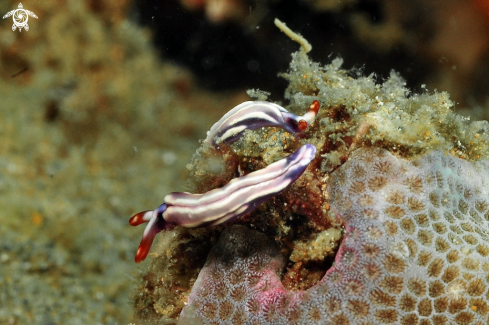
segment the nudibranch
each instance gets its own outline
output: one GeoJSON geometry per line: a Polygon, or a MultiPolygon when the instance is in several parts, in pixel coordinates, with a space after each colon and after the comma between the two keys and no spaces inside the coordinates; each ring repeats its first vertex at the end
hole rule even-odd
{"type": "Polygon", "coordinates": [[[298,116],[289,112],[281,106],[273,103],[262,101],[248,101],[238,105],[225,114],[219,121],[215,123],[207,133],[207,136],[204,142],[215,145],[222,143],[230,144],[236,141],[241,137],[245,130],[255,130],[264,127],[279,127],[293,134],[300,133],[306,130],[314,121],[320,106],[319,102],[316,99],[310,106],[307,112],[302,116],[298,116]]]}
{"type": "MultiPolygon", "coordinates": [[[[221,188],[214,189],[202,194],[193,194],[185,192],[174,192],[164,197],[164,203],[154,210],[143,211],[134,215],[129,221],[130,225],[135,226],[148,222],[135,258],[137,264],[146,258],[156,234],[163,230],[169,230],[176,226],[191,228],[211,226],[220,224],[233,220],[250,212],[269,199],[278,194],[300,177],[315,156],[316,148],[310,144],[305,144],[295,152],[280,160],[275,162],[264,168],[234,179],[221,188]]],[[[261,101],[242,103],[231,110],[212,126],[204,142],[217,146],[221,143],[231,144],[239,139],[246,129],[255,130],[261,127],[280,127],[289,132],[295,134],[305,131],[309,125],[313,123],[319,109],[319,101],[314,101],[303,116],[298,116],[289,112],[279,105],[261,101]]]]}

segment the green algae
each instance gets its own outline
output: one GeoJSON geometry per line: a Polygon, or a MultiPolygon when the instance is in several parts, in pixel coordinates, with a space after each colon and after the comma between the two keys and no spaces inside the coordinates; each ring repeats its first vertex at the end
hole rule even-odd
{"type": "Polygon", "coordinates": [[[77,1],[44,1],[29,9],[41,16],[28,32],[13,33],[10,27],[0,29],[0,112],[0,324],[126,324],[132,317],[131,296],[138,285],[135,280],[142,268],[134,263],[134,255],[141,237],[141,230],[128,226],[129,217],[143,207],[159,205],[162,195],[176,189],[182,190],[186,174],[184,166],[198,145],[198,135],[203,134],[230,99],[210,95],[193,86],[190,74],[181,67],[161,62],[152,46],[148,32],[121,17],[122,6],[103,14],[91,11],[87,4],[77,1]],[[175,93],[175,82],[189,84],[186,94],[175,93]],[[10,79],[18,64],[30,67],[23,73],[10,79]],[[218,113],[204,113],[195,108],[195,102],[203,102],[202,111],[211,107],[218,113]]]}
{"type": "Polygon", "coordinates": [[[480,160],[488,157],[489,123],[485,121],[472,121],[468,118],[454,113],[454,104],[446,92],[426,92],[422,94],[414,94],[406,87],[406,83],[398,73],[392,71],[388,79],[377,83],[374,75],[367,76],[355,75],[354,71],[341,70],[342,59],[334,59],[331,64],[323,66],[312,61],[300,51],[293,55],[289,72],[281,75],[290,83],[284,97],[291,102],[290,108],[295,111],[302,109],[315,99],[321,101],[322,108],[319,115],[321,129],[328,134],[333,142],[338,142],[343,138],[357,134],[361,125],[369,130],[362,136],[364,141],[376,146],[385,148],[402,156],[411,157],[437,149],[468,160],[480,160]],[[342,116],[338,117],[335,111],[340,106],[342,116]]]}

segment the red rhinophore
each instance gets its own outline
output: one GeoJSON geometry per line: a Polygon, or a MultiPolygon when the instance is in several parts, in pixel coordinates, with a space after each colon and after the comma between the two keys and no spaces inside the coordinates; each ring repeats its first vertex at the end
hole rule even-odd
{"type": "Polygon", "coordinates": [[[318,112],[320,107],[320,103],[316,100],[314,100],[312,104],[310,106],[308,111],[310,112],[314,112],[316,115],[318,112]]]}
{"type": "Polygon", "coordinates": [[[149,229],[147,234],[144,234],[147,236],[143,236],[135,256],[135,263],[139,263],[144,260],[147,256],[151,248],[153,241],[155,237],[159,230],[155,229],[151,228],[152,229],[149,229]]]}
{"type": "Polygon", "coordinates": [[[149,222],[143,219],[143,218],[146,213],[150,211],[143,211],[134,215],[134,216],[130,218],[129,223],[132,226],[137,226],[143,223],[147,222],[149,222]]]}
{"type": "Polygon", "coordinates": [[[308,123],[304,120],[300,120],[298,123],[298,128],[302,131],[306,130],[308,126],[308,123]]]}

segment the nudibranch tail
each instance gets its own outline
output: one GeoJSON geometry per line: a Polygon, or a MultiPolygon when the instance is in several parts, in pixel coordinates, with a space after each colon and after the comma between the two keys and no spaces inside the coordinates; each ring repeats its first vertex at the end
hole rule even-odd
{"type": "Polygon", "coordinates": [[[255,130],[264,127],[279,127],[293,134],[303,132],[314,120],[319,109],[319,103],[316,99],[306,113],[302,116],[298,116],[289,112],[281,106],[276,104],[264,101],[247,101],[233,108],[211,127],[204,142],[214,145],[222,143],[230,144],[238,140],[243,134],[245,130],[255,130]]]}

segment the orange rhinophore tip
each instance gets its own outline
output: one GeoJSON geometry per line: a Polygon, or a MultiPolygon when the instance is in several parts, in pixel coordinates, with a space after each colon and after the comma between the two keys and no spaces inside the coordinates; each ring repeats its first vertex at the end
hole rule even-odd
{"type": "Polygon", "coordinates": [[[308,123],[304,120],[300,120],[298,123],[298,128],[302,131],[306,130],[308,126],[308,123]]]}
{"type": "Polygon", "coordinates": [[[158,233],[163,229],[159,225],[156,218],[152,218],[149,222],[143,234],[142,239],[138,248],[137,252],[135,256],[135,263],[139,263],[144,260],[147,256],[150,250],[155,237],[157,233],[158,233]]]}
{"type": "Polygon", "coordinates": [[[314,100],[312,104],[310,106],[308,111],[310,112],[314,112],[314,114],[317,114],[318,112],[320,107],[320,103],[316,100],[314,100]]]}
{"type": "Polygon", "coordinates": [[[158,231],[154,230],[155,229],[150,229],[150,230],[142,239],[135,256],[135,262],[138,263],[142,262],[147,256],[151,248],[154,239],[158,231]]]}
{"type": "Polygon", "coordinates": [[[137,226],[143,223],[147,222],[149,221],[144,219],[145,214],[153,211],[143,211],[136,214],[132,217],[130,218],[129,223],[132,226],[137,226]]]}

